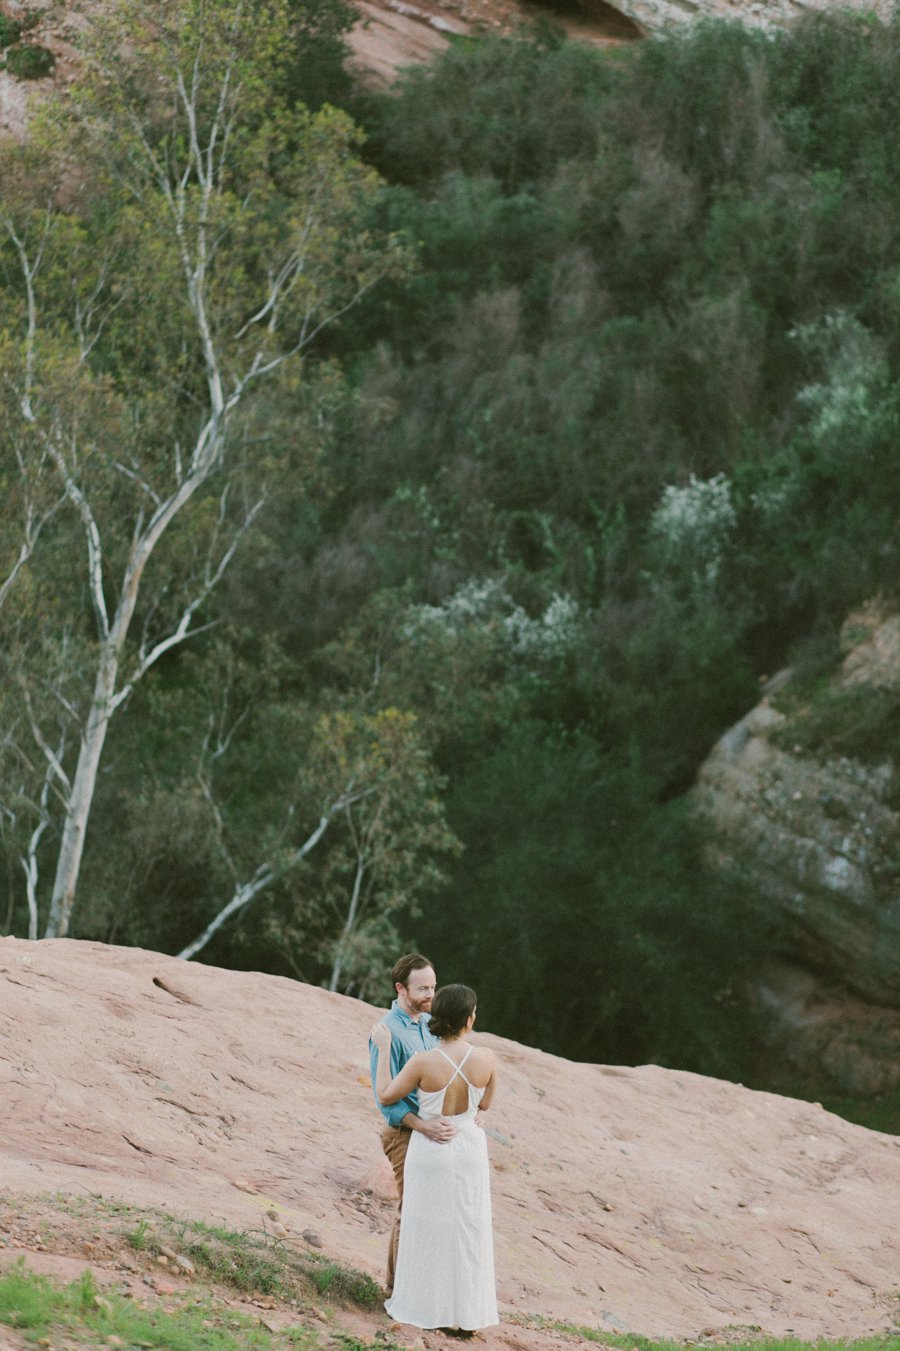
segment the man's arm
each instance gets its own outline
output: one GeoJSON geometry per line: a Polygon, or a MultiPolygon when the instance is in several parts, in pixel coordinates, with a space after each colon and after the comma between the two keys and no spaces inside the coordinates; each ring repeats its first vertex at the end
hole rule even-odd
{"type": "Polygon", "coordinates": [[[441,1143],[447,1142],[455,1137],[457,1133],[457,1129],[449,1119],[443,1117],[424,1120],[410,1111],[400,1124],[404,1127],[421,1132],[433,1141],[441,1143]]]}

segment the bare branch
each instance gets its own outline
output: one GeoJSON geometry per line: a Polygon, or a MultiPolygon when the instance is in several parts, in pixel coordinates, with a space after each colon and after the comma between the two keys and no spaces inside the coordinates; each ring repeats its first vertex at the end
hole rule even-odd
{"type": "MultiPolygon", "coordinates": [[[[109,639],[110,627],[103,583],[103,550],[100,532],[96,518],[86,496],[68,465],[55,436],[39,431],[42,441],[62,480],[66,496],[75,507],[82,521],[88,552],[88,583],[101,641],[109,639]]],[[[36,419],[29,406],[28,420],[37,426],[36,419]]]]}
{"type": "Polygon", "coordinates": [[[341,934],[338,940],[328,989],[333,992],[337,990],[341,976],[346,945],[356,925],[358,914],[361,890],[366,871],[366,863],[363,851],[357,850],[357,862],[347,915],[341,934]]]}
{"type": "Polygon", "coordinates": [[[218,804],[215,799],[208,777],[200,770],[197,775],[197,779],[201,792],[209,807],[213,817],[215,827],[216,845],[230,873],[237,884],[237,878],[238,870],[233,857],[226,843],[226,827],[218,804]]]}
{"type": "Polygon", "coordinates": [[[252,878],[236,889],[230,901],[221,909],[202,933],[176,956],[188,960],[201,950],[230,917],[248,905],[256,896],[302,861],[317,845],[336,816],[340,815],[350,805],[367,796],[371,789],[357,789],[351,779],[341,795],[323,810],[319,823],[302,844],[285,859],[276,864],[271,861],[259,865],[252,878]]]}
{"type": "Polygon", "coordinates": [[[195,940],[176,955],[185,960],[189,959],[202,949],[231,916],[246,906],[276,879],[298,863],[312,851],[325,833],[334,815],[333,811],[323,815],[318,825],[294,853],[288,862],[280,867],[270,864],[261,865],[250,881],[237,888],[231,900],[218,913],[202,933],[195,940]]]}
{"type": "Polygon", "coordinates": [[[187,640],[215,627],[215,621],[201,626],[191,627],[194,616],[220,581],[228,567],[244,535],[250,527],[263,504],[262,498],[251,509],[238,529],[214,570],[207,574],[200,589],[183,611],[176,627],[168,636],[160,640],[148,651],[142,648],[139,654],[137,666],[131,676],[112,697],[112,710],[116,709],[129,697],[135,686],[153,665],[166,653],[187,640]]]}
{"type": "MultiPolygon", "coordinates": [[[[41,839],[51,824],[48,803],[53,778],[56,772],[54,763],[48,762],[41,790],[38,807],[39,819],[29,839],[26,853],[19,858],[26,877],[26,894],[29,916],[28,939],[35,942],[38,937],[38,920],[37,887],[39,875],[38,850],[41,839]]],[[[56,764],[60,763],[65,752],[66,737],[63,731],[54,759],[56,764]]]]}
{"type": "MultiPolygon", "coordinates": [[[[132,482],[143,492],[147,494],[157,507],[161,506],[162,499],[146,478],[120,461],[113,461],[113,467],[127,479],[132,482]]],[[[139,523],[134,533],[139,534],[142,518],[139,518],[139,523]]]]}
{"type": "Polygon", "coordinates": [[[95,315],[108,282],[111,271],[111,261],[108,255],[98,273],[95,285],[84,301],[75,293],[73,320],[73,329],[77,337],[80,356],[83,363],[87,361],[102,336],[107,324],[125,301],[126,297],[124,293],[113,300],[106,310],[95,322],[95,315]]]}
{"type": "Polygon", "coordinates": [[[37,320],[37,304],[35,288],[35,279],[40,268],[51,225],[51,215],[49,210],[45,213],[43,236],[38,247],[36,256],[32,261],[29,257],[25,239],[16,229],[11,219],[6,216],[4,224],[17,252],[26,290],[27,320],[25,347],[25,388],[22,396],[21,407],[23,415],[29,422],[34,420],[31,399],[35,383],[37,320]]]}
{"type": "Polygon", "coordinates": [[[225,411],[229,412],[243,397],[248,386],[254,381],[268,376],[303,351],[326,328],[338,320],[359,302],[362,297],[380,280],[383,273],[379,273],[358,288],[345,303],[329,313],[311,328],[312,312],[308,312],[304,319],[299,336],[293,346],[266,360],[261,349],[257,352],[249,369],[236,385],[225,406],[225,411]]]}
{"type": "Polygon", "coordinates": [[[30,693],[22,681],[20,683],[24,702],[28,713],[30,730],[34,740],[47,761],[51,779],[56,779],[67,798],[71,793],[71,782],[62,764],[61,756],[65,746],[65,738],[63,738],[60,752],[54,751],[45,738],[34,712],[30,693]]]}

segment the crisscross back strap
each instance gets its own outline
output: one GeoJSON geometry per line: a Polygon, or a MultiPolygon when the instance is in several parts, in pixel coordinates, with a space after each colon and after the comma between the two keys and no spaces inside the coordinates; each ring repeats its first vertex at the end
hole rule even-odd
{"type": "Polygon", "coordinates": [[[455,1072],[445,1087],[449,1087],[458,1074],[470,1087],[474,1087],[463,1072],[463,1067],[474,1048],[470,1046],[463,1058],[458,1064],[445,1052],[439,1047],[436,1048],[441,1055],[454,1067],[455,1072]]]}

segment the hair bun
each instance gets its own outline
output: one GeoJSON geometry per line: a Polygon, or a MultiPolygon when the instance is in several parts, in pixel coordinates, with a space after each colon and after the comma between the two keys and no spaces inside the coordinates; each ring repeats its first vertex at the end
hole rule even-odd
{"type": "Polygon", "coordinates": [[[465,1028],[469,1017],[474,1013],[477,1001],[475,992],[465,985],[454,984],[439,988],[434,997],[429,1025],[429,1029],[436,1038],[445,1039],[459,1035],[465,1028]]]}

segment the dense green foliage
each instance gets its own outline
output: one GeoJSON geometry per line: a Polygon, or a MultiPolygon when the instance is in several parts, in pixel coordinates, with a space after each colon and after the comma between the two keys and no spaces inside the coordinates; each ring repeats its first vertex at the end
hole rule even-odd
{"type": "MultiPolygon", "coordinates": [[[[751,1029],[737,992],[745,975],[781,942],[777,920],[737,877],[713,876],[703,862],[704,827],[684,797],[700,762],[720,733],[754,702],[761,677],[803,652],[827,652],[849,606],[898,582],[900,226],[900,22],[839,13],[809,18],[776,35],[710,22],[677,36],[603,53],[543,36],[457,45],[431,68],[410,71],[389,96],[351,95],[370,159],[387,183],[369,224],[416,241],[419,267],[407,280],[383,284],[326,335],[305,393],[274,391],[256,406],[253,426],[315,443],[314,472],[283,476],[208,611],[223,626],[208,647],[170,660],[128,709],[92,831],[79,932],[176,950],[215,909],[238,853],[268,836],[297,772],[286,746],[314,755],[316,719],[337,709],[348,719],[416,717],[403,801],[422,849],[380,872],[368,920],[339,987],[375,994],[391,942],[432,952],[441,977],[475,984],[485,1026],[578,1058],[664,1062],[736,1073],[751,1029]],[[195,766],[226,686],[247,706],[220,773],[220,814],[211,811],[195,766]],[[451,840],[413,805],[438,793],[461,850],[453,861],[451,840]],[[428,882],[426,906],[413,877],[420,865],[428,882]]],[[[328,979],[339,893],[354,872],[339,843],[329,843],[215,937],[207,959],[328,979]]],[[[297,33],[311,44],[281,76],[284,105],[350,97],[339,58],[346,14],[336,2],[326,9],[295,4],[297,33]]],[[[22,923],[16,857],[9,855],[10,924],[22,923]]],[[[319,780],[311,776],[303,803],[313,812],[319,780]]]]}
{"type": "Polygon", "coordinates": [[[41,78],[51,73],[56,65],[53,52],[39,44],[22,40],[24,36],[37,26],[43,16],[42,10],[25,10],[17,19],[0,12],[0,53],[5,52],[5,67],[12,74],[22,79],[41,78]]]}
{"type": "Polygon", "coordinates": [[[20,23],[4,14],[0,14],[0,49],[5,48],[18,41],[21,34],[22,28],[20,23]]]}
{"type": "Polygon", "coordinates": [[[833,634],[854,601],[897,584],[898,432],[896,319],[898,190],[889,125],[900,71],[900,28],[855,15],[816,17],[774,36],[716,23],[606,57],[568,44],[490,42],[451,53],[366,110],[372,158],[394,187],[385,209],[420,239],[423,267],[403,295],[382,293],[353,352],[358,398],[335,454],[337,486],[326,520],[338,543],[304,559],[336,628],[374,591],[415,584],[413,594],[437,603],[471,578],[499,578],[532,616],[563,594],[578,606],[565,658],[520,689],[515,715],[457,735],[445,717],[438,734],[452,823],[466,846],[443,904],[429,908],[415,932],[481,987],[494,1025],[577,1055],[675,1057],[710,1066],[727,1038],[729,990],[778,938],[776,922],[754,906],[737,879],[714,883],[700,863],[702,828],[677,801],[715,737],[753,702],[759,678],[789,660],[834,651],[833,634]],[[495,991],[497,963],[517,974],[495,991]]]}
{"type": "Polygon", "coordinates": [[[51,50],[39,44],[33,43],[16,43],[8,48],[6,59],[6,67],[9,72],[21,79],[27,80],[44,78],[52,72],[55,66],[55,57],[51,50]]]}

